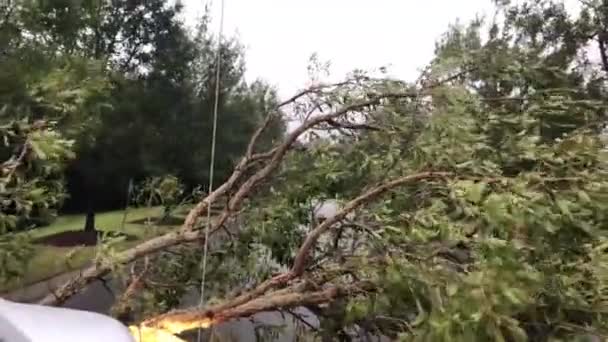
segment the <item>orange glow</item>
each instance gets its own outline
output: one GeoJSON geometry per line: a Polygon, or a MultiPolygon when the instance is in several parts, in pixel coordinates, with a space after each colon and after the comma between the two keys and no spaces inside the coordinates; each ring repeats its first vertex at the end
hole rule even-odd
{"type": "Polygon", "coordinates": [[[136,326],[130,326],[129,329],[136,342],[186,342],[186,341],[165,330],[149,327],[144,326],[140,327],[136,326]]]}
{"type": "Polygon", "coordinates": [[[195,320],[191,320],[187,321],[168,318],[167,319],[154,322],[154,326],[147,326],[145,323],[140,326],[129,326],[129,329],[136,342],[186,342],[182,339],[178,338],[175,334],[190,330],[201,328],[209,328],[214,323],[212,319],[206,318],[195,320]]]}
{"type": "Polygon", "coordinates": [[[197,319],[187,321],[183,320],[173,320],[169,318],[168,319],[155,322],[154,327],[176,334],[186,331],[201,328],[205,329],[210,327],[214,323],[211,319],[207,318],[197,319]]]}

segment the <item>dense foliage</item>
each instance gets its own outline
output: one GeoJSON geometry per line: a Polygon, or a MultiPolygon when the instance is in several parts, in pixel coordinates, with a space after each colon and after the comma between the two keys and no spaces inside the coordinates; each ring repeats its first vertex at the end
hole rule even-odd
{"type": "Polygon", "coordinates": [[[2,209],[0,213],[0,281],[3,282],[23,274],[25,264],[33,251],[25,236],[17,236],[9,234],[19,229],[30,228],[54,215],[56,208],[60,206],[65,196],[64,185],[62,181],[62,175],[66,162],[73,158],[72,146],[73,141],[64,139],[51,122],[37,121],[33,123],[25,119],[13,121],[0,127],[0,133],[4,143],[1,150],[4,161],[1,168],[0,189],[0,204],[2,209]]]}

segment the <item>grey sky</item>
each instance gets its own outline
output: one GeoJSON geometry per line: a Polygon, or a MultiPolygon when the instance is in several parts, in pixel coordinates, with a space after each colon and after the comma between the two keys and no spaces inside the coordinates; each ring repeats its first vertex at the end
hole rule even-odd
{"type": "MultiPolygon", "coordinates": [[[[238,35],[246,47],[247,79],[263,78],[278,87],[281,95],[287,96],[306,85],[308,60],[311,54],[317,52],[321,60],[330,60],[332,76],[338,77],[355,68],[369,69],[387,65],[392,75],[404,79],[411,79],[417,76],[418,70],[428,62],[433,54],[434,44],[438,37],[458,18],[462,21],[473,19],[476,14],[493,15],[491,0],[283,0],[225,0],[225,19],[224,34],[229,35],[238,35]]],[[[191,25],[207,3],[212,8],[213,30],[217,31],[221,0],[181,0],[185,7],[185,19],[191,25]]]]}

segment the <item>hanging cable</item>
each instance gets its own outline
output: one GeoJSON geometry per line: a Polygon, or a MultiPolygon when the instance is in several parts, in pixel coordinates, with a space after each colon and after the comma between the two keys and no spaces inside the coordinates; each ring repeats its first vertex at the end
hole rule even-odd
{"type": "MultiPolygon", "coordinates": [[[[220,83],[221,69],[221,56],[224,19],[225,0],[221,0],[220,22],[217,37],[216,66],[214,103],[213,114],[213,121],[209,177],[208,193],[210,194],[213,190],[214,169],[217,129],[217,122],[219,106],[220,83]]],[[[205,233],[203,254],[201,260],[201,278],[200,291],[199,308],[204,307],[205,297],[206,266],[207,262],[209,233],[211,226],[211,208],[213,203],[210,201],[207,205],[207,220],[205,229],[205,233]]],[[[202,334],[202,329],[198,328],[198,334],[197,341],[201,342],[202,334]]]]}

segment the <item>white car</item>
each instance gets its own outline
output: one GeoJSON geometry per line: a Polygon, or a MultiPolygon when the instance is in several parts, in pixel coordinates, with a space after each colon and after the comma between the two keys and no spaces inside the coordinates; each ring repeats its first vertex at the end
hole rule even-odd
{"type": "Polygon", "coordinates": [[[112,342],[135,342],[128,328],[118,321],[110,317],[90,312],[70,309],[18,303],[0,299],[0,342],[112,342]]]}

